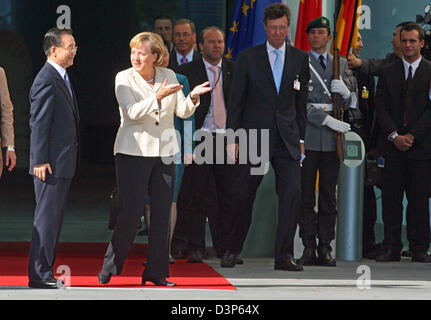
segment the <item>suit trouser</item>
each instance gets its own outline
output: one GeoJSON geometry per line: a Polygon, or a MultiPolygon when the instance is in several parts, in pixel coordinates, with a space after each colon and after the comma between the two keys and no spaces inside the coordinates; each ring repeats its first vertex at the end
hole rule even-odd
{"type": "Polygon", "coordinates": [[[54,276],[53,271],[61,228],[63,221],[65,207],[71,184],[71,179],[67,179],[48,177],[44,183],[38,178],[34,177],[34,183],[36,206],[35,210],[31,244],[29,256],[28,275],[30,280],[46,280],[54,276]]]}
{"type": "Polygon", "coordinates": [[[175,163],[164,164],[161,157],[144,157],[119,154],[115,155],[116,174],[119,198],[121,205],[121,211],[105,256],[102,273],[120,274],[129,251],[135,237],[138,223],[144,209],[147,191],[151,200],[151,212],[149,234],[149,244],[147,265],[144,272],[144,276],[150,278],[162,278],[169,277],[169,263],[168,259],[170,211],[172,201],[175,176],[175,163]]]}
{"type": "Polygon", "coordinates": [[[336,207],[336,187],[339,169],[339,160],[337,159],[336,152],[326,152],[306,150],[306,157],[303,163],[302,174],[302,209],[299,216],[300,236],[305,244],[306,241],[315,241],[317,236],[320,241],[329,242],[335,238],[335,225],[337,212],[336,207]],[[316,184],[317,170],[319,170],[319,185],[318,208],[317,215],[314,208],[316,203],[315,188],[316,184]]]}
{"type": "MultiPolygon", "coordinates": [[[[299,161],[293,159],[278,134],[274,134],[274,150],[270,160],[275,172],[276,186],[276,191],[278,198],[278,220],[276,232],[275,255],[275,261],[278,262],[294,255],[294,239],[296,231],[297,221],[297,215],[299,210],[301,187],[301,177],[299,161]]],[[[251,225],[253,206],[257,191],[263,178],[263,175],[250,175],[251,164],[239,165],[238,172],[238,183],[242,186],[238,189],[239,205],[234,226],[230,234],[227,249],[230,253],[239,254],[242,250],[249,229],[251,225]]],[[[268,230],[262,230],[263,237],[268,230]]]]}
{"type": "Polygon", "coordinates": [[[406,154],[398,151],[397,153],[385,158],[385,167],[382,173],[382,214],[384,225],[384,246],[392,249],[401,251],[403,246],[401,241],[403,210],[403,200],[405,191],[408,202],[406,215],[407,229],[407,238],[409,242],[409,247],[411,251],[427,252],[429,246],[430,236],[428,186],[430,174],[430,160],[418,160],[408,159],[406,154]]]}
{"type": "Polygon", "coordinates": [[[235,195],[237,191],[237,166],[232,164],[227,164],[225,156],[223,164],[216,164],[216,155],[221,152],[225,153],[225,144],[223,144],[223,150],[216,150],[216,141],[213,137],[213,152],[212,163],[208,163],[198,164],[194,163],[186,168],[187,182],[181,188],[188,189],[188,193],[193,194],[193,198],[181,203],[181,219],[187,227],[183,232],[176,232],[176,241],[180,237],[190,250],[205,251],[205,221],[208,216],[214,249],[219,256],[223,255],[227,245],[227,238],[232,227],[236,206],[235,195]],[[214,190],[210,185],[214,182],[214,190]]]}
{"type": "Polygon", "coordinates": [[[373,186],[364,186],[364,200],[363,223],[363,239],[362,237],[363,250],[371,249],[371,247],[375,245],[375,234],[374,230],[377,218],[377,208],[375,192],[373,186]]]}

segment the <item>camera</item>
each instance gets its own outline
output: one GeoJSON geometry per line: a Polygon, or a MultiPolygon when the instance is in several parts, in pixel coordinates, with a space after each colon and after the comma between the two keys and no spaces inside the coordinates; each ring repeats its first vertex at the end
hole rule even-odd
{"type": "Polygon", "coordinates": [[[422,49],[421,53],[426,59],[431,60],[431,4],[429,4],[425,6],[424,11],[424,15],[416,15],[416,22],[421,25],[424,30],[425,34],[425,44],[423,48],[422,49]]]}

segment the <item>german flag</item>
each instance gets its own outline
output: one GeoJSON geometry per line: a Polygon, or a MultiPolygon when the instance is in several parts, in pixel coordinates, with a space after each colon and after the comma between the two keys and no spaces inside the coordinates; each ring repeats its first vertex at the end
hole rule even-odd
{"type": "Polygon", "coordinates": [[[321,16],[322,14],[322,0],[300,0],[300,4],[299,8],[295,41],[295,47],[305,51],[310,51],[310,46],[306,32],[307,27],[309,22],[321,16]]]}
{"type": "Polygon", "coordinates": [[[361,0],[342,0],[338,15],[336,27],[337,33],[337,47],[340,51],[340,55],[346,57],[350,48],[352,47],[356,47],[358,34],[358,21],[361,13],[357,11],[361,6],[361,0]]]}

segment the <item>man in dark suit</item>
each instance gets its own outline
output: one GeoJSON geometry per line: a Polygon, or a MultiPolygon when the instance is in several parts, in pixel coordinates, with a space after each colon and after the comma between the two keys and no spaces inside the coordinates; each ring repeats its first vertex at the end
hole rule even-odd
{"type": "Polygon", "coordinates": [[[183,219],[188,222],[184,234],[179,230],[175,238],[178,246],[178,237],[183,238],[183,245],[182,250],[190,251],[189,262],[201,262],[205,252],[205,219],[208,215],[210,224],[214,248],[220,259],[224,254],[229,222],[234,214],[232,200],[235,193],[235,166],[229,165],[225,162],[220,164],[216,163],[216,155],[220,153],[225,154],[225,146],[220,150],[216,150],[216,139],[224,139],[227,104],[229,97],[233,67],[233,62],[221,58],[225,48],[225,34],[219,27],[211,26],[201,31],[199,45],[203,57],[196,59],[189,63],[182,65],[177,69],[179,73],[187,76],[191,87],[203,82],[210,81],[212,92],[202,95],[200,106],[194,113],[196,130],[204,130],[211,133],[212,137],[213,151],[211,163],[192,164],[185,169],[184,179],[182,189],[182,194],[190,194],[194,195],[181,209],[183,219]],[[213,212],[211,204],[207,205],[214,197],[216,200],[217,211],[213,212]],[[213,178],[216,196],[209,190],[213,178]]]}
{"type": "Polygon", "coordinates": [[[400,40],[400,32],[402,27],[410,23],[412,23],[408,21],[397,24],[395,29],[393,33],[393,38],[391,39],[391,43],[393,47],[393,52],[387,54],[384,59],[364,58],[360,58],[353,53],[348,54],[348,64],[350,69],[357,71],[361,74],[371,75],[376,76],[380,76],[383,67],[387,65],[396,61],[399,61],[402,57],[401,45],[400,40]]]}
{"type": "Polygon", "coordinates": [[[79,132],[78,127],[79,119],[77,103],[66,69],[72,65],[77,51],[77,47],[71,30],[52,28],[45,34],[43,47],[48,60],[36,76],[30,91],[30,173],[34,180],[36,206],[35,211],[31,246],[29,256],[28,274],[29,278],[29,287],[36,288],[57,288],[57,283],[52,270],[55,260],[57,247],[66,203],[72,178],[74,177],[77,169],[79,132]]]}
{"type": "Polygon", "coordinates": [[[173,41],[174,47],[170,55],[169,63],[168,67],[176,72],[178,67],[183,64],[190,62],[200,57],[200,53],[195,50],[196,40],[196,28],[194,22],[188,19],[183,18],[176,21],[174,25],[173,32],[173,41]]]}
{"type": "Polygon", "coordinates": [[[377,261],[383,262],[390,261],[400,261],[400,252],[402,248],[401,236],[403,209],[402,203],[405,191],[408,202],[406,217],[407,223],[407,237],[412,255],[412,261],[419,262],[431,262],[431,258],[427,253],[429,247],[430,237],[428,188],[431,168],[431,104],[430,99],[431,63],[421,56],[421,49],[424,45],[424,31],[419,25],[412,23],[404,26],[401,30],[400,35],[403,58],[385,67],[379,79],[376,94],[376,105],[377,119],[380,127],[379,144],[380,164],[384,167],[382,171],[382,214],[384,225],[384,251],[376,257],[377,261]]]}
{"type": "MultiPolygon", "coordinates": [[[[227,127],[236,130],[240,128],[247,130],[256,129],[263,134],[262,129],[269,130],[269,140],[257,145],[258,154],[264,148],[269,148],[269,158],[276,173],[276,191],[279,199],[278,220],[275,249],[275,270],[303,271],[303,267],[297,264],[293,257],[294,244],[301,189],[300,159],[304,151],[303,141],[305,137],[307,93],[307,86],[310,77],[307,54],[302,51],[288,45],[286,41],[290,19],[290,9],[284,4],[275,3],[268,6],[264,13],[264,25],[268,39],[266,43],[244,50],[239,54],[234,68],[227,120],[227,127]]],[[[226,254],[223,260],[233,262],[241,251],[250,226],[253,205],[257,190],[262,180],[263,175],[250,175],[252,167],[250,162],[240,167],[239,179],[242,187],[237,189],[240,197],[236,224],[230,235],[226,254]]],[[[240,144],[228,144],[229,157],[237,157],[240,144]]]]}

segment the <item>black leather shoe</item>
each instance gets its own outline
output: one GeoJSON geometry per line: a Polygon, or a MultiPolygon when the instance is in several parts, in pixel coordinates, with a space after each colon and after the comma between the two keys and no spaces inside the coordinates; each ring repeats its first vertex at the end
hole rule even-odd
{"type": "Polygon", "coordinates": [[[164,278],[158,279],[154,279],[146,278],[142,277],[142,285],[145,286],[147,281],[154,283],[157,286],[165,286],[169,287],[176,286],[176,284],[171,282],[169,282],[165,279],[164,278]]]}
{"type": "Polygon", "coordinates": [[[296,271],[303,271],[303,267],[300,265],[296,263],[295,259],[291,258],[288,258],[284,261],[276,262],[274,266],[274,269],[277,270],[296,271]]]}
{"type": "Polygon", "coordinates": [[[60,288],[57,285],[57,279],[53,278],[49,278],[51,279],[41,280],[29,280],[28,287],[32,288],[45,289],[56,289],[60,288]]]}
{"type": "Polygon", "coordinates": [[[105,274],[100,271],[98,277],[100,285],[101,284],[106,284],[110,281],[112,274],[112,273],[105,274]]]}
{"type": "Polygon", "coordinates": [[[203,253],[201,251],[195,250],[193,251],[192,251],[188,259],[188,262],[191,263],[202,263],[203,257],[203,253]]]}
{"type": "Polygon", "coordinates": [[[322,249],[318,249],[318,252],[317,265],[322,266],[334,267],[336,266],[336,262],[331,255],[331,250],[327,247],[326,247],[322,249]]]}
{"type": "Polygon", "coordinates": [[[240,265],[244,264],[244,261],[241,257],[237,256],[236,259],[236,264],[240,265]]]}
{"type": "Polygon", "coordinates": [[[371,245],[366,248],[363,249],[363,253],[362,254],[363,258],[365,258],[375,260],[377,256],[381,254],[384,250],[381,244],[379,243],[380,244],[375,244],[371,245]]]}
{"type": "Polygon", "coordinates": [[[303,253],[302,257],[297,261],[299,264],[307,266],[311,265],[315,265],[317,264],[317,260],[316,249],[311,247],[305,247],[303,253]]]}
{"type": "Polygon", "coordinates": [[[376,259],[377,262],[399,262],[401,259],[400,251],[389,248],[385,249],[384,249],[382,253],[377,256],[376,259]]]}
{"type": "Polygon", "coordinates": [[[222,259],[221,260],[221,264],[220,262],[221,267],[227,268],[231,268],[235,266],[237,263],[237,256],[238,255],[227,252],[226,252],[222,259]]]}
{"type": "Polygon", "coordinates": [[[412,252],[412,256],[411,261],[414,262],[431,262],[431,256],[430,256],[425,252],[412,252]]]}

